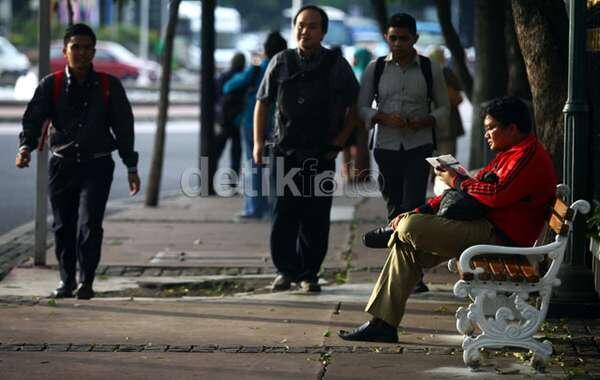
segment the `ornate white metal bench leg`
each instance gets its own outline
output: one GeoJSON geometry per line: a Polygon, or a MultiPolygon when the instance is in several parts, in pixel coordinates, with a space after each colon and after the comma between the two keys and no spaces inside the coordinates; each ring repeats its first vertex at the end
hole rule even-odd
{"type": "Polygon", "coordinates": [[[468,314],[469,310],[464,307],[459,307],[455,314],[456,319],[457,319],[456,323],[456,327],[458,332],[465,336],[470,336],[473,334],[475,327],[472,321],[468,318],[468,314]]]}

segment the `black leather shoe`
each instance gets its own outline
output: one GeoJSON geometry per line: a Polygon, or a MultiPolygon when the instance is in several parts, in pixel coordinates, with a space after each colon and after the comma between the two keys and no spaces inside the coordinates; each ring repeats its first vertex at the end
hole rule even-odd
{"type": "Polygon", "coordinates": [[[398,339],[397,328],[394,327],[384,322],[376,325],[371,321],[367,321],[362,325],[350,331],[340,330],[337,335],[344,340],[353,341],[385,342],[386,343],[397,343],[398,339]]]}
{"type": "Polygon", "coordinates": [[[367,247],[372,248],[387,248],[387,244],[394,231],[391,227],[387,226],[379,227],[365,233],[362,237],[363,244],[367,247]]]}
{"type": "Polygon", "coordinates": [[[415,287],[412,292],[412,294],[417,294],[427,292],[429,291],[429,289],[425,283],[421,280],[415,287]]]}
{"type": "Polygon", "coordinates": [[[51,297],[54,298],[70,298],[74,297],[74,295],[73,291],[75,290],[76,286],[75,284],[66,284],[62,282],[60,282],[59,287],[52,292],[51,297]]]}
{"type": "Polygon", "coordinates": [[[76,291],[76,295],[77,299],[89,300],[95,296],[95,294],[92,288],[92,284],[84,283],[82,283],[76,291]]]}
{"type": "Polygon", "coordinates": [[[291,287],[292,280],[287,276],[280,274],[275,278],[271,286],[271,290],[272,292],[285,291],[290,289],[291,287]]]}

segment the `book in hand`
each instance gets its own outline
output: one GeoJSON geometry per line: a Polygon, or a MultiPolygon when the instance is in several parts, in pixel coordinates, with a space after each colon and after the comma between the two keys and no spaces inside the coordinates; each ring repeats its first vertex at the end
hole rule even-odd
{"type": "Polygon", "coordinates": [[[446,166],[450,167],[457,171],[460,174],[465,176],[470,177],[468,171],[460,163],[455,157],[449,154],[445,154],[447,155],[442,155],[434,157],[426,157],[426,161],[435,168],[440,168],[446,166]]]}

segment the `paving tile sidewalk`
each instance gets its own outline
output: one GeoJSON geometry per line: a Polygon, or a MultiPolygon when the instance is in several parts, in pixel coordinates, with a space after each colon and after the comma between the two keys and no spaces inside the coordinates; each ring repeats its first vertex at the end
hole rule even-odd
{"type": "MultiPolygon", "coordinates": [[[[325,269],[333,274],[320,295],[307,295],[297,291],[274,294],[259,292],[220,297],[150,298],[98,298],[88,301],[66,300],[51,301],[44,297],[57,281],[52,248],[48,252],[49,269],[34,268],[26,264],[12,270],[0,283],[0,372],[7,378],[36,378],[43,373],[52,378],[67,378],[82,370],[91,374],[90,378],[106,378],[106,372],[117,378],[191,378],[195,376],[217,378],[370,378],[411,374],[416,378],[565,378],[558,363],[600,374],[600,362],[595,321],[570,321],[559,326],[555,346],[562,355],[546,374],[537,374],[515,357],[495,357],[478,373],[464,368],[453,312],[462,301],[452,297],[450,289],[456,278],[439,266],[425,275],[433,291],[410,299],[398,344],[374,344],[343,341],[336,336],[336,330],[354,327],[367,317],[362,310],[386,253],[362,248],[359,237],[362,233],[383,222],[384,206],[379,198],[338,198],[334,200],[333,220],[325,269]]],[[[161,206],[152,210],[131,202],[106,218],[102,261],[97,286],[99,291],[136,287],[139,281],[205,281],[218,278],[270,278],[274,276],[268,250],[268,221],[234,223],[233,216],[240,208],[239,198],[188,198],[179,196],[162,200],[161,206]]],[[[0,252],[10,252],[11,267],[30,246],[30,235],[22,233],[0,241],[0,252]],[[14,244],[20,244],[19,254],[14,253],[14,244]]]]}

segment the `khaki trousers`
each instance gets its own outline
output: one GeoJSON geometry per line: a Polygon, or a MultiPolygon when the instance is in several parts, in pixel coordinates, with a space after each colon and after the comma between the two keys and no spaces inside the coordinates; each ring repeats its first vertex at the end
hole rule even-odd
{"type": "Polygon", "coordinates": [[[493,244],[497,242],[492,224],[484,219],[469,221],[456,221],[434,215],[424,214],[405,214],[387,245],[391,249],[386,262],[375,285],[365,311],[376,317],[381,319],[394,326],[398,326],[404,314],[407,300],[420,277],[422,269],[433,267],[451,258],[458,257],[463,250],[471,246],[479,244],[493,244]]]}

